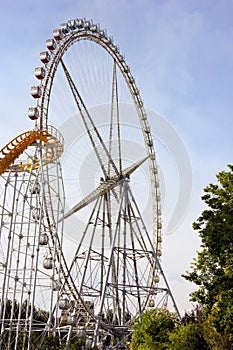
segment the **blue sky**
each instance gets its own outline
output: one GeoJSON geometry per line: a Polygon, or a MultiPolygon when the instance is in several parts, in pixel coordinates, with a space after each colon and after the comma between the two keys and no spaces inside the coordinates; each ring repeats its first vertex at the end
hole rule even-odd
{"type": "Polygon", "coordinates": [[[179,277],[188,267],[199,245],[199,241],[191,228],[191,224],[199,215],[203,207],[200,198],[204,186],[215,180],[215,174],[232,161],[233,100],[232,96],[233,76],[233,0],[137,0],[133,1],[119,0],[94,0],[78,1],[66,0],[16,1],[0,0],[0,19],[1,27],[0,36],[1,50],[0,79],[0,139],[1,147],[16,135],[34,127],[27,117],[27,108],[31,105],[30,88],[34,81],[34,68],[39,65],[39,52],[45,49],[45,40],[51,37],[53,29],[70,19],[85,17],[101,24],[119,45],[129,65],[139,87],[146,107],[161,114],[173,127],[183,140],[191,161],[193,173],[193,193],[189,208],[183,222],[172,235],[165,236],[163,247],[164,251],[163,263],[180,308],[189,308],[188,294],[193,288],[179,277]]]}

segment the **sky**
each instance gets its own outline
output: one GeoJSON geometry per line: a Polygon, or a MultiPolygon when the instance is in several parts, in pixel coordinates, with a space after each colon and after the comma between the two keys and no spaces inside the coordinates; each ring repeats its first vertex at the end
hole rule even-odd
{"type": "MultiPolygon", "coordinates": [[[[22,0],[0,0],[0,21],[1,25],[0,36],[1,49],[0,78],[0,148],[21,132],[34,128],[27,116],[27,109],[31,105],[30,88],[34,81],[34,69],[38,64],[39,53],[45,49],[45,40],[51,37],[53,29],[58,28],[60,24],[75,18],[87,18],[107,29],[108,34],[113,36],[114,42],[118,44],[124,54],[138,85],[146,107],[162,116],[182,141],[189,158],[192,170],[192,178],[187,180],[192,188],[192,195],[182,222],[171,234],[164,233],[162,265],[179,308],[183,311],[192,308],[188,295],[195,287],[184,280],[181,276],[189,267],[191,261],[196,255],[200,242],[196,232],[192,231],[192,224],[200,214],[203,208],[201,200],[202,189],[211,182],[216,182],[215,174],[227,167],[232,161],[233,100],[232,96],[233,76],[233,0],[227,0],[117,0],[68,0],[42,0],[38,2],[22,0]]],[[[176,150],[169,149],[170,155],[174,157],[176,150]]],[[[158,157],[162,164],[163,151],[158,157]]],[[[169,200],[169,191],[166,195],[169,200]]],[[[173,184],[168,185],[168,190],[173,184]]]]}

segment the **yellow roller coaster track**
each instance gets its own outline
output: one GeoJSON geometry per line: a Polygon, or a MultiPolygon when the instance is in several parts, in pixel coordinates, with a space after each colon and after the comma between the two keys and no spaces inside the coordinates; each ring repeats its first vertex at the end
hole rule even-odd
{"type": "Polygon", "coordinates": [[[1,149],[0,154],[0,175],[10,170],[19,172],[27,170],[38,168],[40,165],[40,160],[35,160],[33,163],[28,161],[15,163],[15,162],[24,151],[30,146],[39,141],[43,142],[47,149],[43,158],[42,164],[48,163],[52,161],[56,157],[60,157],[64,149],[64,140],[62,135],[57,129],[52,126],[48,125],[46,129],[28,131],[21,134],[16,137],[8,143],[5,147],[1,149]],[[53,151],[55,147],[56,151],[53,151]]]}

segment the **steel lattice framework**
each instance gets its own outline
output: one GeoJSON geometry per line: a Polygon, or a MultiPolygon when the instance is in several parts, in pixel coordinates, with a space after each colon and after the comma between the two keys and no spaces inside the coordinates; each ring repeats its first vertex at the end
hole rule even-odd
{"type": "Polygon", "coordinates": [[[19,135],[1,150],[0,171],[4,188],[1,200],[0,264],[1,302],[0,314],[1,322],[1,349],[31,349],[37,344],[43,344],[48,337],[57,337],[59,346],[64,343],[66,348],[77,339],[82,339],[87,348],[99,346],[106,349],[111,343],[116,347],[125,346],[132,331],[133,320],[149,307],[165,307],[169,297],[178,315],[179,313],[160,263],[162,232],[158,170],[151,131],[142,99],[129,68],[118,48],[104,30],[86,19],[75,19],[62,24],[60,28],[53,31],[53,38],[46,40],[47,51],[40,52],[40,59],[43,64],[35,69],[35,75],[40,83],[31,87],[31,94],[37,104],[29,108],[28,115],[35,123],[34,130],[19,135]],[[100,183],[71,207],[66,204],[61,161],[61,156],[64,150],[64,138],[56,128],[47,125],[52,113],[53,92],[58,84],[55,76],[62,75],[63,101],[61,107],[68,104],[64,97],[69,94],[99,169],[100,183]],[[91,94],[99,96],[103,79],[100,75],[100,63],[107,70],[105,61],[93,64],[93,47],[97,47],[102,56],[108,59],[110,70],[108,88],[108,114],[105,118],[104,132],[83,92],[80,74],[76,75],[80,62],[76,63],[76,67],[73,71],[70,62],[77,62],[74,53],[80,55],[87,45],[91,57],[85,53],[84,63],[94,70],[93,76],[84,79],[84,85],[94,81],[91,94]],[[135,122],[140,132],[144,150],[143,158],[127,164],[125,160],[124,134],[121,101],[124,88],[130,98],[130,103],[134,106],[135,122]],[[147,227],[131,186],[131,177],[143,166],[148,167],[152,223],[151,228],[147,227]],[[66,227],[65,223],[84,209],[86,217],[83,227],[77,227],[79,234],[72,259],[64,247],[66,227]],[[69,51],[73,55],[69,62],[69,51]]]}

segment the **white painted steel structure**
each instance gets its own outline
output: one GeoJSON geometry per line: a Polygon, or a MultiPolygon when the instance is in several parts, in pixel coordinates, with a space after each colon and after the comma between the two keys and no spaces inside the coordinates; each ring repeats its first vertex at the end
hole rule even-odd
{"type": "Polygon", "coordinates": [[[169,297],[177,312],[177,308],[162,269],[160,260],[161,252],[162,230],[158,170],[153,141],[143,102],[130,69],[118,48],[104,30],[86,19],[75,19],[62,24],[60,28],[53,31],[53,38],[46,40],[47,51],[41,52],[40,59],[43,65],[35,68],[35,76],[40,82],[31,88],[31,94],[37,103],[29,108],[28,117],[35,121],[35,131],[47,130],[55,112],[54,105],[59,106],[59,110],[67,106],[70,98],[91,151],[98,165],[99,184],[82,198],[77,198],[72,206],[65,204],[64,187],[60,161],[61,143],[48,144],[40,140],[32,143],[12,165],[1,175],[5,185],[2,197],[1,210],[1,249],[0,253],[1,303],[1,325],[2,343],[7,349],[16,348],[31,349],[36,333],[38,340],[42,345],[48,335],[59,335],[60,342],[65,341],[67,350],[75,337],[86,339],[86,347],[102,346],[106,348],[110,343],[124,347],[132,331],[133,318],[140,316],[148,307],[166,306],[169,297]],[[151,225],[147,227],[131,186],[131,179],[143,165],[148,169],[151,225]],[[143,157],[132,162],[124,156],[128,146],[124,126],[126,122],[121,105],[127,95],[127,102],[134,106],[133,126],[137,128],[134,137],[142,141],[144,152],[143,157]],[[67,257],[63,244],[64,223],[85,209],[85,226],[77,228],[77,245],[73,258],[67,257]],[[98,116],[93,112],[93,105],[104,104],[108,106],[103,125],[98,125],[98,116]],[[52,103],[55,93],[61,85],[59,101],[52,103]],[[92,75],[85,74],[86,65],[93,70],[92,75]],[[91,83],[92,87],[91,94],[84,89],[91,83]],[[96,61],[95,51],[102,59],[96,61]],[[103,80],[107,82],[103,89],[103,80]],[[89,99],[90,94],[94,102],[89,99]]]}

